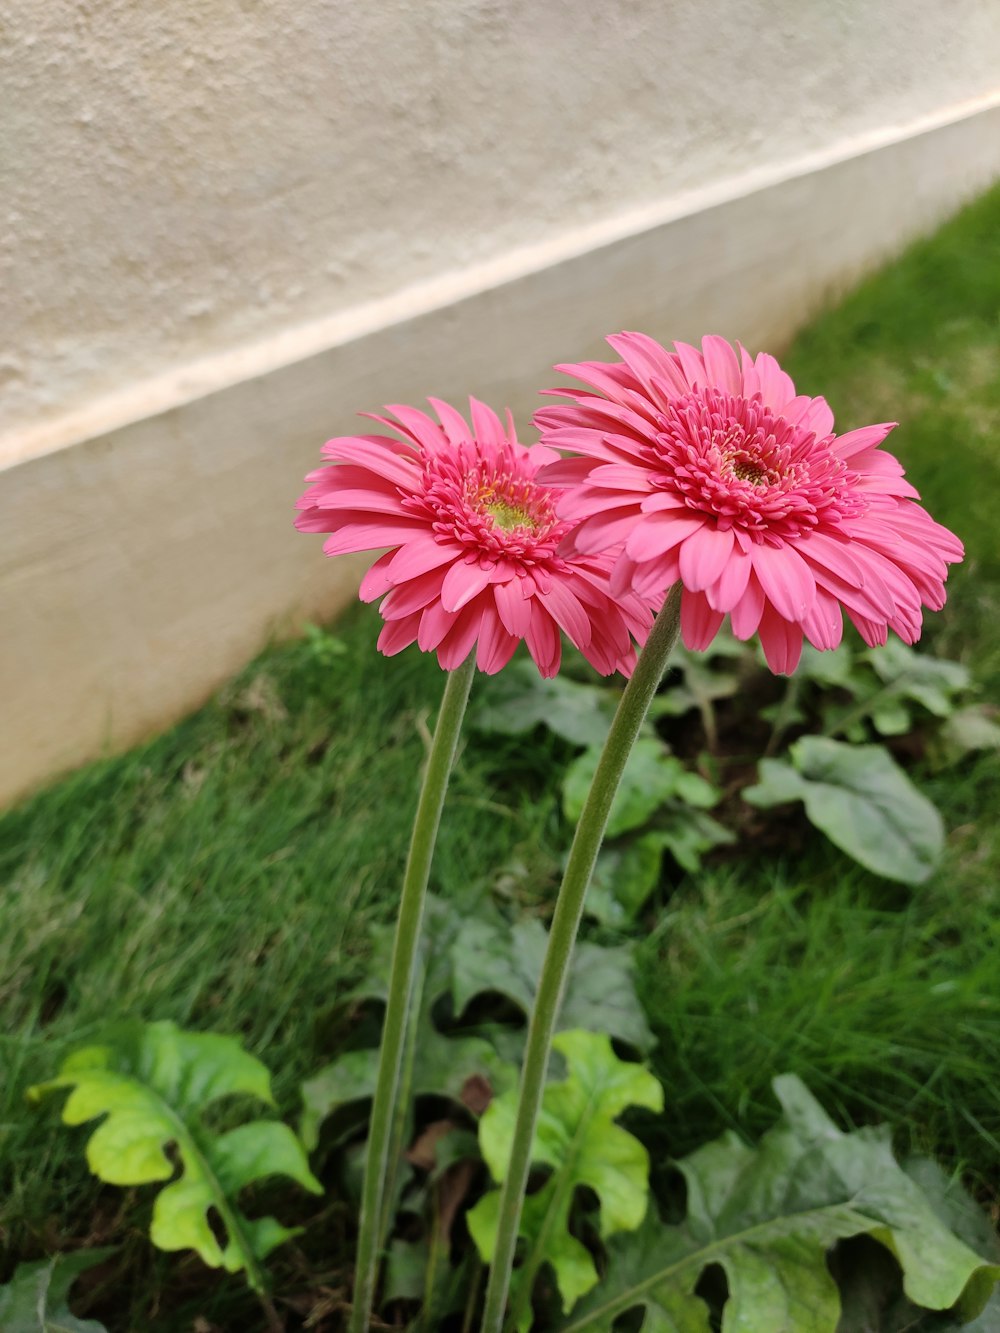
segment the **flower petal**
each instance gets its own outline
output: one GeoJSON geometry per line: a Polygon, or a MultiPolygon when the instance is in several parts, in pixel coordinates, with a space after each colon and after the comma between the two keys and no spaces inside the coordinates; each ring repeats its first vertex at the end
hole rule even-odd
{"type": "Polygon", "coordinates": [[[760,353],[754,363],[761,395],[765,405],[779,412],[795,395],[794,385],[790,377],[782,371],[775,358],[765,353],[760,353]]]}
{"type": "Polygon", "coordinates": [[[506,441],[506,437],[503,425],[495,412],[484,403],[470,395],[470,409],[475,437],[477,441],[497,447],[501,447],[506,441]]]}
{"type": "Polygon", "coordinates": [[[568,587],[561,581],[554,580],[546,592],[538,594],[538,599],[556,622],[578,649],[584,650],[590,642],[592,635],[590,618],[578,599],[568,587]]]}
{"type": "Polygon", "coordinates": [[[395,556],[395,551],[388,551],[377,559],[362,578],[359,590],[359,599],[364,602],[370,602],[385,594],[392,586],[391,580],[387,575],[387,566],[395,556]]]}
{"type": "Polygon", "coordinates": [[[759,629],[760,639],[768,665],[772,671],[778,674],[791,674],[797,666],[801,656],[803,633],[801,625],[792,623],[779,614],[769,603],[765,605],[759,629]]]}
{"type": "Polygon", "coordinates": [[[637,521],[626,542],[626,553],[633,559],[645,561],[651,559],[672,549],[705,525],[706,521],[702,515],[679,514],[674,511],[666,511],[643,516],[637,521]]]}
{"type": "Polygon", "coordinates": [[[831,650],[836,648],[841,641],[843,632],[843,614],[840,604],[833,596],[818,587],[814,606],[802,622],[802,627],[811,644],[821,650],[831,650]]]}
{"type": "Polygon", "coordinates": [[[561,643],[558,628],[536,598],[531,601],[532,614],[525,640],[529,651],[543,677],[553,677],[558,672],[561,656],[561,643]]]}
{"type": "Polygon", "coordinates": [[[685,587],[682,594],[681,609],[681,631],[684,644],[691,651],[704,651],[716,636],[724,618],[723,614],[712,609],[704,593],[691,591],[685,587]]]}
{"type": "Polygon", "coordinates": [[[684,541],[679,553],[681,579],[685,587],[692,591],[702,591],[714,584],[733,555],[734,537],[731,529],[721,530],[708,523],[704,523],[684,541]]]}
{"type": "Polygon", "coordinates": [[[471,442],[473,437],[471,429],[462,414],[450,404],[434,397],[429,397],[428,401],[434,409],[439,419],[450,444],[457,446],[465,442],[471,442]]]}
{"type": "Polygon", "coordinates": [[[730,622],[735,637],[744,641],[750,638],[756,631],[760,622],[766,600],[763,590],[755,575],[751,575],[744,594],[730,612],[730,622]]]}
{"type": "Polygon", "coordinates": [[[377,648],[383,655],[391,657],[397,654],[416,640],[420,618],[418,614],[401,620],[385,622],[377,641],[377,648]]]}
{"type": "Polygon", "coordinates": [[[734,349],[728,341],[716,335],[708,335],[702,338],[702,352],[706,369],[710,383],[734,396],[740,395],[743,387],[739,360],[734,349]]]}
{"type": "Polygon", "coordinates": [[[491,581],[491,570],[484,569],[479,563],[474,561],[460,560],[451,565],[444,577],[441,587],[441,602],[446,611],[453,612],[459,611],[483,590],[491,581]]]}
{"type": "Polygon", "coordinates": [[[498,617],[487,608],[483,613],[479,633],[477,652],[477,667],[487,675],[496,674],[508,663],[516,648],[519,641],[515,636],[508,634],[498,617]]]}
{"type": "Polygon", "coordinates": [[[891,422],[871,425],[854,430],[837,437],[832,446],[833,452],[843,460],[851,459],[864,450],[880,444],[898,423],[891,422]]]}
{"type": "Polygon", "coordinates": [[[479,603],[473,603],[462,610],[437,649],[439,665],[445,670],[454,670],[466,660],[474,645],[480,629],[485,612],[479,603]]]}
{"type": "Polygon", "coordinates": [[[387,567],[387,574],[393,583],[400,583],[467,555],[463,547],[454,542],[440,541],[425,530],[407,542],[395,553],[387,567]]]}
{"type": "Polygon", "coordinates": [[[709,379],[704,359],[700,351],[687,343],[676,341],[674,345],[689,390],[704,389],[708,383],[709,379]]]}
{"type": "Polygon", "coordinates": [[[397,518],[384,518],[372,521],[367,519],[339,524],[336,532],[327,539],[323,548],[325,555],[332,555],[357,552],[401,544],[418,533],[423,525],[417,520],[412,520],[401,516],[397,518]]]}
{"type": "Polygon", "coordinates": [[[791,621],[801,621],[811,608],[815,599],[816,581],[809,567],[793,547],[785,543],[780,548],[763,544],[753,546],[751,553],[755,573],[767,597],[781,615],[791,621]]]}
{"type": "Polygon", "coordinates": [[[524,595],[521,579],[516,578],[504,583],[498,583],[493,586],[493,595],[499,616],[508,632],[520,638],[525,637],[531,618],[531,598],[524,595]]]}
{"type": "Polygon", "coordinates": [[[735,550],[727,561],[714,585],[706,590],[706,595],[712,608],[723,613],[730,612],[743,596],[753,569],[753,563],[749,555],[735,550]]]}

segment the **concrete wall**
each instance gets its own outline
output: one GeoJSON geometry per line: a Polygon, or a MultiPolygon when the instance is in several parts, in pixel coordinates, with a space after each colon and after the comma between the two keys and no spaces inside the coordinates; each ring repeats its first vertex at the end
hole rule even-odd
{"type": "Polygon", "coordinates": [[[5,430],[53,418],[101,394],[186,361],[395,291],[402,286],[748,170],[783,163],[861,133],[906,122],[1000,88],[1000,6],[993,0],[656,0],[9,0],[0,4],[3,23],[4,214],[0,275],[5,302],[1,369],[5,430]]]}
{"type": "Polygon", "coordinates": [[[993,0],[780,0],[690,0],[335,3],[331,0],[164,0],[0,0],[4,226],[0,236],[0,801],[87,757],[126,744],[192,706],[275,631],[334,609],[350,594],[358,563],[332,567],[290,524],[291,504],[323,438],[350,428],[353,411],[389,400],[477,392],[528,417],[551,361],[596,353],[604,331],[639,326],[666,339],[715,330],[758,344],[780,342],[829,294],[933,224],[1000,173],[1000,11],[993,0]]]}

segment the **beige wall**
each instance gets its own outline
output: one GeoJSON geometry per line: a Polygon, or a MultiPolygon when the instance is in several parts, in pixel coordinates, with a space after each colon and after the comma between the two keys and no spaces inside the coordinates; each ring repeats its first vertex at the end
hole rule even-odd
{"type": "Polygon", "coordinates": [[[94,397],[200,357],[393,292],[400,287],[755,168],[776,166],[872,130],[880,131],[1000,89],[1000,4],[995,0],[606,0],[12,0],[0,0],[3,138],[0,388],[0,437],[90,403],[94,397]]]}
{"type": "Polygon", "coordinates": [[[1000,7],[995,0],[849,0],[675,0],[359,3],[349,0],[0,0],[0,155],[0,804],[87,758],[127,745],[195,706],[271,636],[338,608],[356,587],[357,561],[329,562],[291,526],[292,505],[323,438],[352,429],[354,411],[383,402],[476,393],[528,419],[553,361],[598,354],[605,331],[638,326],[665,340],[715,331],[774,349],[823,301],[1000,175],[1000,7]]]}

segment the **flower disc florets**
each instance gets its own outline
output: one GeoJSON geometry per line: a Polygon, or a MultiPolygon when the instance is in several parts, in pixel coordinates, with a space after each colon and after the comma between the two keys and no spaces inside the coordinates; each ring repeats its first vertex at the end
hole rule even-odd
{"type": "Polygon", "coordinates": [[[691,393],[671,402],[659,418],[654,442],[656,483],[665,491],[675,491],[691,508],[715,514],[720,530],[735,526],[753,534],[794,537],[825,522],[836,523],[864,512],[865,503],[854,487],[858,477],[832,452],[833,434],[819,440],[814,432],[792,424],[765,406],[758,396],[749,400],[709,387],[699,393],[691,393]]]}
{"type": "Polygon", "coordinates": [[[654,600],[676,581],[682,583],[682,632],[688,648],[705,648],[729,613],[734,634],[743,639],[757,632],[773,670],[791,672],[798,661],[804,636],[820,649],[834,648],[842,635],[842,608],[869,644],[883,643],[890,628],[911,644],[920,634],[923,607],[941,608],[948,565],[964,555],[960,541],[923,511],[897,460],[879,448],[893,423],[870,426],[837,437],[826,400],[797,395],[789,376],[765,353],[754,359],[719,337],[705,337],[701,350],[679,342],[672,353],[643,334],[621,334],[608,340],[624,359],[619,363],[587,363],[559,367],[593,388],[565,391],[573,405],[545,408],[535,416],[545,444],[577,454],[543,470],[542,481],[566,487],[559,515],[576,523],[560,549],[584,552],[624,543],[612,577],[612,591],[632,589],[654,600]]]}
{"type": "Polygon", "coordinates": [[[432,398],[439,422],[410,406],[385,409],[395,415],[374,418],[403,437],[371,435],[333,439],[323,449],[334,465],[310,474],[311,486],[299,500],[299,529],[332,533],[324,548],[329,554],[389,547],[363,578],[360,593],[363,601],[383,597],[379,648],[389,656],[415,641],[424,651],[436,651],[442,667],[453,670],[475,649],[479,668],[491,674],[503,668],[522,639],[544,676],[554,675],[560,665],[561,629],[601,673],[630,672],[636,655],[633,639],[643,643],[651,620],[649,606],[633,593],[612,599],[608,584],[615,554],[560,552],[574,524],[557,513],[557,492],[537,480],[538,469],[559,459],[553,450],[518,443],[509,413],[506,426],[484,405],[471,399],[472,430],[455,408],[432,398]]]}
{"type": "Polygon", "coordinates": [[[424,465],[420,491],[401,501],[406,512],[427,516],[436,535],[445,541],[454,540],[479,551],[484,560],[510,559],[527,567],[550,561],[563,569],[564,563],[555,553],[556,546],[572,525],[556,516],[556,492],[536,482],[537,461],[533,464],[524,446],[493,446],[487,449],[471,441],[446,454],[430,455],[424,465]]]}

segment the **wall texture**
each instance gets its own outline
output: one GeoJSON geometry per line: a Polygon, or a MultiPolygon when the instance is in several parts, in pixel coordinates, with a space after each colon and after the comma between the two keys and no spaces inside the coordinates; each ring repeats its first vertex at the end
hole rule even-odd
{"type": "Polygon", "coordinates": [[[158,0],[0,0],[4,137],[0,279],[4,304],[0,353],[0,435],[80,407],[99,395],[211,352],[257,338],[595,220],[763,166],[778,164],[857,134],[909,121],[996,89],[1000,81],[1000,6],[990,0],[674,0],[158,0]]]}
{"type": "Polygon", "coordinates": [[[1000,175],[1000,6],[990,0],[790,0],[408,0],[0,0],[0,660],[0,803],[86,759],[129,744],[192,708],[274,634],[338,609],[356,588],[358,561],[329,561],[290,525],[294,500],[324,438],[353,429],[353,412],[385,402],[476,393],[527,422],[551,363],[600,354],[603,333],[630,326],[666,340],[714,331],[776,349],[819,304],[1000,175]]]}

